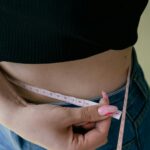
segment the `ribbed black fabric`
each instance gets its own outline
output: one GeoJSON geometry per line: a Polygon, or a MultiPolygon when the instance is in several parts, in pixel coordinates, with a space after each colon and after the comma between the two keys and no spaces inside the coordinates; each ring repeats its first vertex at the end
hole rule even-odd
{"type": "Polygon", "coordinates": [[[49,63],[73,60],[83,58],[112,49],[119,50],[135,44],[137,40],[137,29],[140,17],[146,5],[148,0],[114,0],[116,1],[108,0],[42,0],[0,0],[0,61],[7,61],[25,63],[49,63]]]}

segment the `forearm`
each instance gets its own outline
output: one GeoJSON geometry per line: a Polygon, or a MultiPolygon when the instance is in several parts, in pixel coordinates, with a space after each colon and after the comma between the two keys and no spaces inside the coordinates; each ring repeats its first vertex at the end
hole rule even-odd
{"type": "Polygon", "coordinates": [[[18,111],[16,110],[20,107],[23,107],[27,105],[26,103],[13,88],[12,86],[7,80],[1,70],[0,71],[0,122],[1,124],[5,124],[9,121],[7,120],[14,119],[12,118],[14,113],[18,111]]]}

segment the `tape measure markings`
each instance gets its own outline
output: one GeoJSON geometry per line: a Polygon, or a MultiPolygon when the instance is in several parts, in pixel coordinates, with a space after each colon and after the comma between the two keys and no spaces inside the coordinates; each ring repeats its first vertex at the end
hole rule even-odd
{"type": "MultiPolygon", "coordinates": [[[[82,99],[71,96],[69,96],[58,93],[46,90],[46,89],[41,88],[33,86],[32,86],[21,81],[15,80],[17,79],[12,79],[8,77],[7,78],[8,80],[16,85],[17,85],[29,91],[31,91],[38,94],[48,97],[56,99],[63,101],[67,103],[70,103],[78,106],[85,107],[94,105],[98,105],[98,103],[85,99],[82,99]]],[[[122,113],[119,109],[112,117],[119,120],[121,116],[122,113]]]]}

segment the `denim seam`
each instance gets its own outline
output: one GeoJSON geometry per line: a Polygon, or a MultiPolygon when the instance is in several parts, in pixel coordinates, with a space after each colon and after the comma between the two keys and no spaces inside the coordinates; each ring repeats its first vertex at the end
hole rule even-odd
{"type": "Polygon", "coordinates": [[[137,125],[135,124],[137,123],[134,123],[136,134],[137,141],[138,149],[141,150],[142,150],[142,146],[141,141],[139,134],[137,125]]]}
{"type": "Polygon", "coordinates": [[[138,129],[136,124],[134,120],[130,115],[127,111],[127,114],[126,114],[133,125],[135,134],[135,138],[137,145],[136,143],[138,150],[142,150],[141,142],[140,138],[138,134],[138,130],[137,132],[138,129]]]}
{"type": "Polygon", "coordinates": [[[147,99],[149,95],[148,96],[148,92],[150,95],[149,91],[150,93],[150,88],[147,82],[146,83],[145,75],[143,71],[141,65],[140,67],[140,63],[137,67],[136,72],[139,72],[137,73],[136,73],[134,77],[133,78],[133,79],[138,86],[140,88],[144,95],[146,99],[147,99]]]}
{"type": "Polygon", "coordinates": [[[134,143],[135,143],[136,139],[134,138],[129,142],[124,144],[122,148],[122,150],[125,150],[134,143]]]}
{"type": "Polygon", "coordinates": [[[143,118],[145,114],[148,110],[150,106],[147,104],[147,103],[146,101],[141,111],[139,116],[136,117],[135,122],[139,127],[143,121],[143,118]]]}
{"type": "MultiPolygon", "coordinates": [[[[129,146],[135,142],[136,142],[137,148],[138,150],[142,150],[142,146],[141,141],[139,134],[139,130],[138,132],[139,127],[141,124],[143,120],[143,117],[149,108],[150,106],[150,101],[148,104],[148,100],[145,99],[145,104],[144,104],[140,113],[140,115],[138,115],[134,120],[133,118],[127,111],[127,114],[126,114],[128,118],[131,122],[133,125],[135,134],[135,138],[134,138],[130,141],[127,143],[123,145],[123,149],[125,150],[129,148],[129,146]]],[[[150,96],[150,92],[148,95],[150,96]]]]}
{"type": "Polygon", "coordinates": [[[137,142],[139,138],[138,137],[135,124],[134,125],[134,120],[133,119],[127,111],[126,116],[126,118],[130,119],[129,120],[133,125],[133,129],[135,133],[135,137],[129,141],[124,144],[123,143],[123,148],[121,149],[125,150],[129,148],[132,144],[136,142],[137,148],[139,150],[143,150],[141,148],[141,144],[137,142]]]}

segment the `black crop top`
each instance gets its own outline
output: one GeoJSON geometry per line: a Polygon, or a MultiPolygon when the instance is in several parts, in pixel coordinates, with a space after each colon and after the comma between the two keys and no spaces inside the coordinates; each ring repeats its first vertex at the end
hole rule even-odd
{"type": "Polygon", "coordinates": [[[118,49],[123,49],[135,44],[137,40],[137,29],[140,17],[146,5],[148,0],[75,0],[0,0],[0,61],[7,61],[25,63],[50,63],[80,59],[103,52],[109,49],[120,50],[118,49]]]}

